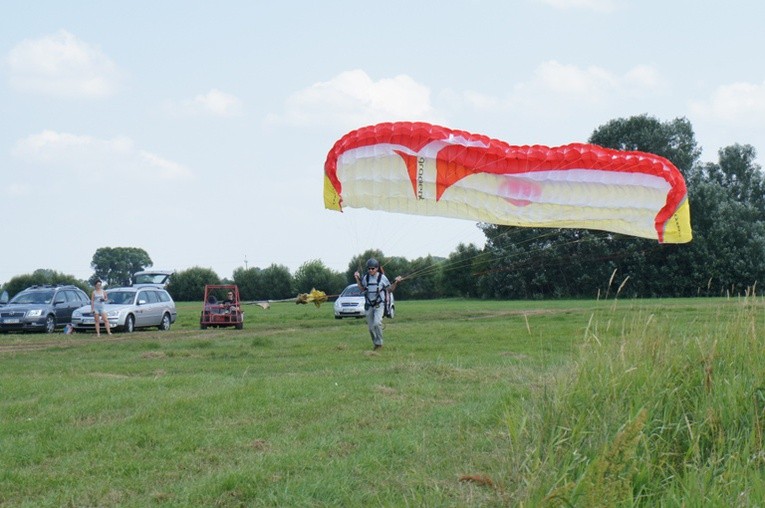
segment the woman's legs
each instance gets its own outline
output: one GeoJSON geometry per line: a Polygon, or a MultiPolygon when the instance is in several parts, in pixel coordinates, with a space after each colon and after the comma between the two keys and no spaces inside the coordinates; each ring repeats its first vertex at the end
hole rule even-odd
{"type": "Polygon", "coordinates": [[[108,318],[108,314],[105,310],[101,315],[102,318],[104,322],[106,330],[109,335],[113,334],[112,333],[110,329],[110,323],[108,318]]]}

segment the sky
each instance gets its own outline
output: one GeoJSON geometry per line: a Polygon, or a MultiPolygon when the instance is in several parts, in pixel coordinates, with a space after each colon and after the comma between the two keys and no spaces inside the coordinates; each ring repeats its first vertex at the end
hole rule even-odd
{"type": "Polygon", "coordinates": [[[537,144],[552,146],[586,141],[595,129],[613,119],[645,114],[665,122],[684,117],[691,122],[705,162],[716,162],[718,149],[736,143],[753,145],[761,166],[765,155],[765,3],[758,0],[575,0],[351,1],[169,0],[97,1],[5,0],[0,29],[0,283],[43,267],[84,279],[92,276],[91,257],[101,247],[137,247],[146,250],[157,269],[211,268],[221,277],[232,277],[234,269],[283,265],[293,273],[304,263],[318,259],[333,270],[345,272],[351,259],[368,249],[379,249],[387,256],[448,256],[461,243],[482,246],[485,238],[475,222],[346,208],[340,213],[323,208],[323,166],[333,143],[352,129],[384,121],[424,121],[481,134],[516,145],[537,144]]]}

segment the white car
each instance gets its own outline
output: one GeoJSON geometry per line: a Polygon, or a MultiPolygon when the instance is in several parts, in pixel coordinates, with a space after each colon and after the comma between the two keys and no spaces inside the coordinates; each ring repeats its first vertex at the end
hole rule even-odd
{"type": "MultiPolygon", "coordinates": [[[[152,327],[156,326],[161,330],[169,330],[171,324],[176,321],[177,313],[175,304],[168,292],[157,287],[124,287],[114,288],[106,291],[108,298],[105,306],[111,327],[130,333],[137,328],[152,327]]],[[[95,323],[93,313],[90,304],[74,310],[71,320],[72,326],[78,331],[95,330],[95,323]]]]}
{"type": "MultiPolygon", "coordinates": [[[[360,318],[365,316],[365,299],[363,294],[357,284],[351,284],[346,287],[334,303],[334,313],[335,319],[341,319],[345,317],[351,317],[360,318]]],[[[392,292],[387,292],[391,301],[387,302],[385,315],[383,316],[393,318],[395,315],[395,300],[392,292]]]]}

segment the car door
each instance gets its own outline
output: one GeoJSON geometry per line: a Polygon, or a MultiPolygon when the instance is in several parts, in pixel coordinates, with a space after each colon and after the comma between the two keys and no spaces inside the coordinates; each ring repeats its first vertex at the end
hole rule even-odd
{"type": "Polygon", "coordinates": [[[136,308],[136,326],[144,327],[149,326],[155,326],[159,323],[158,310],[158,300],[155,291],[146,289],[139,292],[138,297],[138,304],[136,308]]]}
{"type": "Polygon", "coordinates": [[[57,325],[69,323],[71,319],[71,315],[73,311],[70,307],[65,290],[59,290],[54,293],[52,303],[54,313],[57,325]]]}
{"type": "Polygon", "coordinates": [[[151,313],[151,326],[157,326],[160,324],[163,313],[164,305],[162,301],[161,296],[157,290],[150,290],[149,293],[151,313]]]}
{"type": "MultiPolygon", "coordinates": [[[[65,315],[63,323],[70,323],[72,314],[76,309],[84,305],[76,292],[72,290],[63,290],[66,298],[65,311],[65,315]]],[[[60,319],[59,322],[63,322],[60,319]]]]}
{"type": "Polygon", "coordinates": [[[148,326],[147,323],[150,317],[149,313],[148,304],[148,290],[142,290],[137,293],[135,311],[135,315],[136,319],[135,324],[136,327],[141,327],[148,326]]]}

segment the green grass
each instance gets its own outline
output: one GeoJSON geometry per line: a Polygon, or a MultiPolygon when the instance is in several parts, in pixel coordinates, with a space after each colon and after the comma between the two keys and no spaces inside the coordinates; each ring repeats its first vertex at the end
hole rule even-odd
{"type": "Polygon", "coordinates": [[[334,320],[330,303],[321,307],[274,304],[269,311],[247,306],[245,329],[198,330],[199,304],[179,304],[179,320],[168,333],[150,330],[98,339],[92,334],[0,335],[0,506],[541,506],[755,506],[765,498],[765,381],[763,377],[763,301],[704,299],[617,301],[493,302],[456,300],[399,302],[396,319],[386,321],[385,349],[374,353],[364,320],[334,320]]]}

